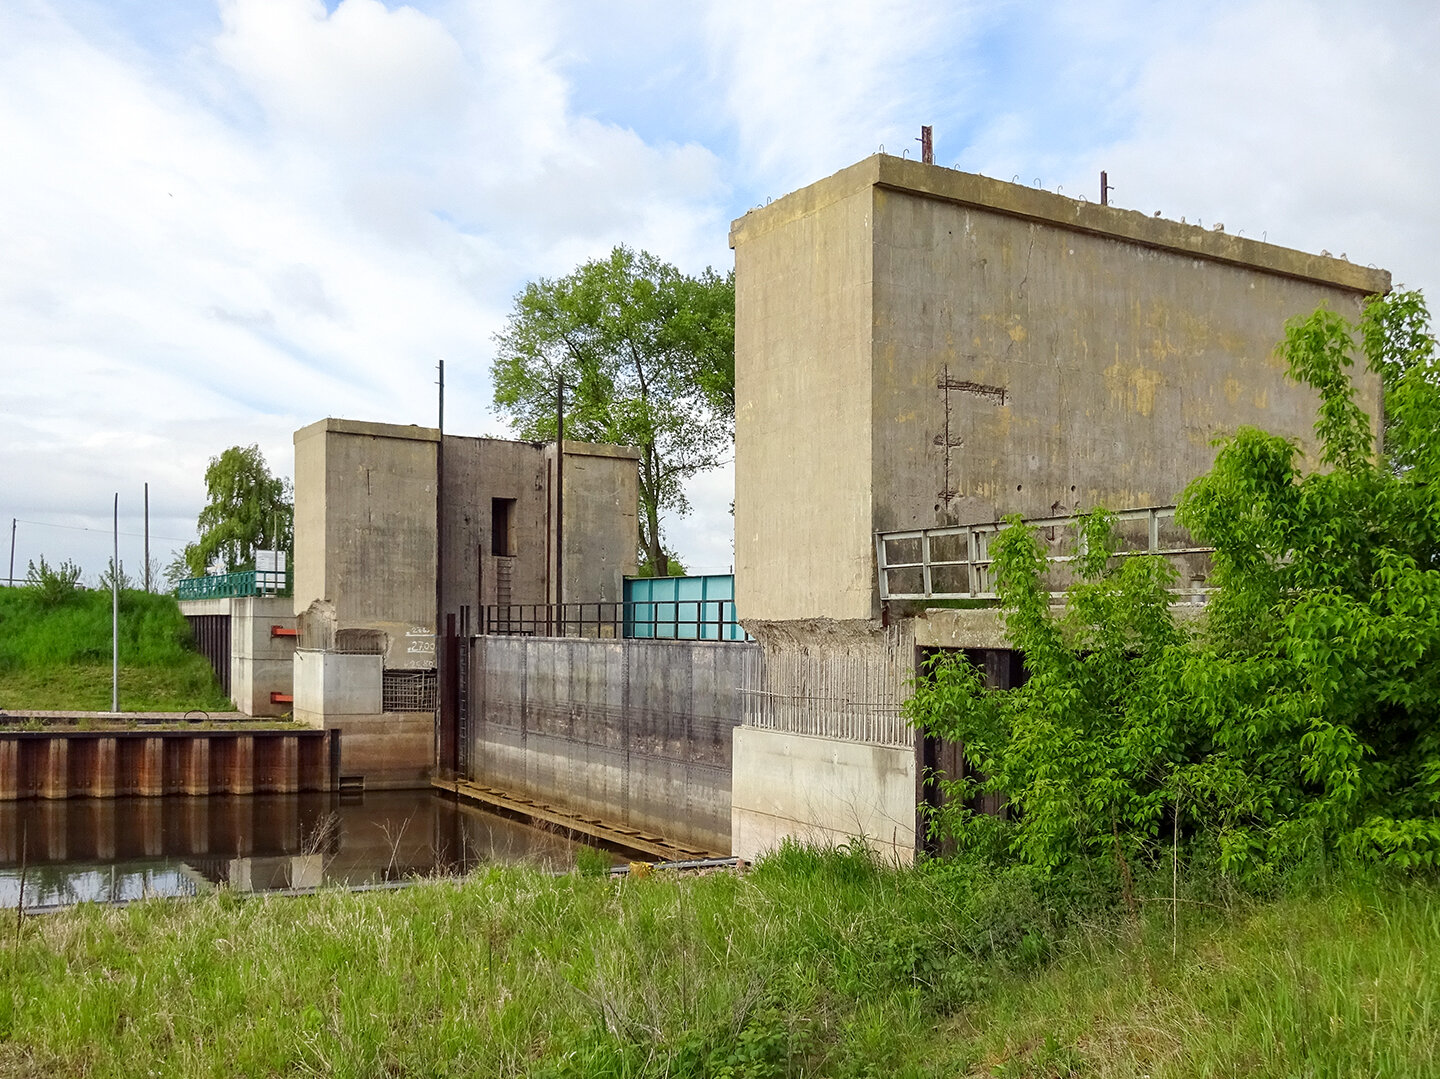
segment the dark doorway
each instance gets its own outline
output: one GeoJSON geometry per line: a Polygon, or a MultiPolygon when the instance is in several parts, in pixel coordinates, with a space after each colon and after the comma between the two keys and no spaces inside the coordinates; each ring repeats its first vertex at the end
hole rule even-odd
{"type": "Polygon", "coordinates": [[[492,517],[491,522],[492,556],[513,556],[515,552],[514,522],[516,499],[492,498],[492,517]]]}
{"type": "MultiPolygon", "coordinates": [[[[962,745],[928,733],[917,732],[917,850],[933,856],[943,856],[954,851],[953,841],[936,839],[929,834],[929,820],[948,802],[941,784],[946,779],[962,779],[971,774],[962,745]]],[[[984,672],[984,684],[993,689],[1006,690],[1017,688],[1029,680],[1022,654],[1015,649],[969,649],[923,648],[917,650],[917,672],[923,676],[934,657],[959,652],[971,664],[984,672]]],[[[981,794],[967,804],[972,811],[1000,815],[1006,810],[997,795],[981,794]]]]}

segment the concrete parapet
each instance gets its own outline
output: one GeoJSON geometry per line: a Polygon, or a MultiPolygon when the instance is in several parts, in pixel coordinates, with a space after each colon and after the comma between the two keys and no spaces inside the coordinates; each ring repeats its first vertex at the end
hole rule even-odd
{"type": "Polygon", "coordinates": [[[329,718],[341,716],[375,716],[381,713],[384,656],[378,655],[347,654],[299,649],[294,654],[294,717],[297,722],[323,729],[330,727],[329,718]]]}
{"type": "Polygon", "coordinates": [[[740,858],[753,859],[778,846],[786,838],[825,845],[842,844],[857,836],[884,858],[900,864],[912,862],[916,847],[916,760],[913,748],[868,745],[836,739],[741,727],[735,731],[732,791],[732,819],[733,853],[740,858]]]}

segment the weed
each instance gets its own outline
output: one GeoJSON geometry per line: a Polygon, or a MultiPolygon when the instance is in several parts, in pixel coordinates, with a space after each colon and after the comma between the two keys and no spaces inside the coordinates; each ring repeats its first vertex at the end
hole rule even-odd
{"type": "Polygon", "coordinates": [[[576,868],[580,875],[586,877],[605,877],[609,876],[612,864],[612,859],[600,849],[581,844],[576,849],[576,868]]]}

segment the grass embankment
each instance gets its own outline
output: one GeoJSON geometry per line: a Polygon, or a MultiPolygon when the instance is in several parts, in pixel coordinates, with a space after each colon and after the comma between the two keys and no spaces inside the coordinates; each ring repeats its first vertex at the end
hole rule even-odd
{"type": "Polygon", "coordinates": [[[1173,958],[1167,904],[1132,919],[1095,891],[1048,882],[1029,871],[885,870],[860,855],[789,850],[744,875],[607,879],[502,868],[400,892],[241,899],[224,892],[194,901],[151,901],[122,910],[86,907],[3,932],[8,994],[0,990],[0,1070],[9,1075],[232,1075],[863,1076],[1413,1076],[1435,1074],[1440,1051],[1440,890],[1432,884],[1355,882],[1300,896],[1187,905],[1173,958]]]}
{"type": "MultiPolygon", "coordinates": [[[[111,594],[79,588],[49,604],[32,588],[0,589],[0,708],[46,710],[109,710],[111,702],[111,594]]],[[[231,710],[208,662],[194,650],[190,628],[172,596],[125,590],[120,596],[120,699],[122,711],[231,710]]]]}

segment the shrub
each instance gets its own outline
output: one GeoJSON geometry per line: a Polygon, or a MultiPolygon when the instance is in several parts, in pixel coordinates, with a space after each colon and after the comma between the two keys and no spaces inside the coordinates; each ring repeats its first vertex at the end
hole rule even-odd
{"type": "Polygon", "coordinates": [[[82,572],[79,566],[68,560],[64,560],[56,567],[51,567],[42,554],[37,565],[33,560],[27,563],[26,588],[29,593],[42,607],[56,607],[75,597],[82,572]]]}
{"type": "Polygon", "coordinates": [[[998,827],[1010,852],[1046,868],[1109,851],[1121,867],[1178,837],[1216,851],[1221,867],[1256,878],[1315,854],[1341,853],[1412,866],[1435,865],[1440,851],[1440,563],[1440,367],[1423,300],[1416,293],[1399,293],[1370,301],[1358,327],[1325,310],[1290,324],[1280,348],[1292,378],[1315,389],[1321,401],[1315,428],[1325,471],[1302,477],[1292,441],[1248,428],[1223,444],[1212,471],[1189,485],[1177,515],[1198,542],[1214,546],[1213,593],[1203,631],[1183,632],[1169,612],[1169,569],[1156,558],[1116,559],[1112,518],[1099,510],[1084,522],[1080,576],[1062,616],[1053,615],[1042,581],[1047,559],[1034,534],[1015,517],[995,544],[995,568],[1008,634],[1025,655],[1031,679],[1017,691],[993,692],[963,659],[942,659],[918,683],[906,714],[926,730],[964,744],[968,761],[984,779],[949,784],[953,810],[937,824],[973,846],[992,841],[998,827]],[[1385,387],[1384,449],[1376,453],[1371,418],[1357,405],[1348,372],[1357,331],[1365,358],[1385,387]],[[980,789],[1003,796],[1013,808],[1009,821],[981,823],[962,806],[980,789]]]}

